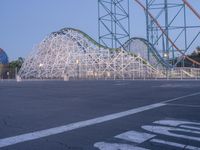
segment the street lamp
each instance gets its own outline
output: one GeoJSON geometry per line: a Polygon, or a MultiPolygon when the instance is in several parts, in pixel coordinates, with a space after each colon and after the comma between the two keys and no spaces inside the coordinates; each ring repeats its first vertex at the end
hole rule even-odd
{"type": "Polygon", "coordinates": [[[40,63],[39,66],[39,78],[41,78],[41,76],[42,70],[41,70],[44,65],[45,64],[40,63]]]}
{"type": "Polygon", "coordinates": [[[40,68],[44,66],[44,64],[40,63],[39,66],[40,68]]]}
{"type": "Polygon", "coordinates": [[[168,58],[168,53],[165,52],[164,54],[164,58],[168,58]]]}
{"type": "Polygon", "coordinates": [[[111,78],[110,77],[110,72],[107,72],[107,77],[111,78]]]}
{"type": "Polygon", "coordinates": [[[77,58],[76,62],[77,66],[77,79],[79,79],[79,60],[77,58]]]}

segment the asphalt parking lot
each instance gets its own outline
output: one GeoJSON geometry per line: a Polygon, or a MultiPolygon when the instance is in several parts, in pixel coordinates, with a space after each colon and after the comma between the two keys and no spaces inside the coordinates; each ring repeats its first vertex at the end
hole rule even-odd
{"type": "Polygon", "coordinates": [[[0,81],[0,149],[4,150],[97,150],[174,150],[178,149],[200,150],[200,80],[184,81],[173,81],[167,80],[161,81],[157,80],[131,81],[123,81],[119,80],[113,81],[92,81],[26,81],[18,83],[14,81],[0,81]]]}

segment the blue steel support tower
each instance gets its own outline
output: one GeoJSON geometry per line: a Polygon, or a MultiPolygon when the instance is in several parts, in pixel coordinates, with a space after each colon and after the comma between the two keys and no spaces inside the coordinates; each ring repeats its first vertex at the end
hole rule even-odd
{"type": "Polygon", "coordinates": [[[180,48],[180,49],[183,53],[187,53],[189,50],[194,49],[193,44],[199,39],[200,31],[200,22],[198,21],[197,20],[197,24],[190,24],[189,20],[192,18],[188,18],[195,15],[190,15],[188,14],[192,12],[191,11],[187,9],[185,3],[181,0],[146,0],[146,8],[147,40],[156,48],[166,61],[168,61],[174,66],[178,65],[177,64],[177,63],[182,62],[182,66],[184,66],[184,58],[177,50],[173,45],[172,42],[171,44],[166,36],[166,35],[172,39],[174,44],[178,47],[180,48]],[[149,13],[152,14],[159,23],[161,28],[164,30],[165,34],[162,32],[149,15],[149,13]],[[179,57],[179,59],[175,64],[174,60],[178,57],[179,57]],[[188,37],[190,37],[190,41],[189,39],[188,37]]]}
{"type": "Polygon", "coordinates": [[[98,25],[99,39],[99,43],[103,45],[111,48],[115,48],[122,47],[124,42],[130,39],[130,26],[129,7],[129,0],[98,0],[98,25]]]}

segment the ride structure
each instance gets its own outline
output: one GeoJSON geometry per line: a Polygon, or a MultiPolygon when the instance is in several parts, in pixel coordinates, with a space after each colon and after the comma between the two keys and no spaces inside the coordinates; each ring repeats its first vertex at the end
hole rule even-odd
{"type": "Polygon", "coordinates": [[[130,39],[130,23],[129,4],[129,0],[98,0],[98,24],[99,42],[100,44],[111,48],[118,48],[123,46],[123,42],[124,43],[130,39]]]}
{"type": "MultiPolygon", "coordinates": [[[[79,30],[70,28],[65,28],[52,33],[43,40],[35,49],[31,55],[26,59],[19,72],[19,76],[23,79],[86,79],[94,78],[97,79],[124,79],[147,78],[153,78],[157,73],[157,77],[163,76],[162,70],[158,70],[153,66],[153,62],[156,67],[162,68],[162,65],[158,66],[156,58],[152,52],[152,64],[148,63],[142,56],[127,51],[120,48],[118,49],[109,48],[101,45],[91,38],[86,34],[79,30]]],[[[142,39],[134,38],[126,43],[124,46],[131,45],[132,48],[142,52],[141,50],[146,51],[148,46],[142,39]]]]}
{"type": "Polygon", "coordinates": [[[159,1],[155,0],[146,0],[146,5],[139,0],[135,0],[141,7],[145,11],[147,24],[147,39],[133,37],[135,38],[130,38],[129,5],[129,0],[98,0],[99,42],[97,42],[85,33],[79,30],[71,28],[65,28],[50,34],[41,42],[25,60],[17,76],[23,79],[62,79],[66,80],[73,79],[167,79],[181,79],[200,79],[200,68],[188,67],[177,67],[177,65],[185,59],[192,62],[196,66],[200,66],[200,63],[188,57],[186,53],[199,37],[200,31],[197,26],[189,26],[186,21],[186,15],[185,11],[187,6],[198,20],[199,16],[198,12],[185,0],[181,4],[173,3],[168,0],[159,1]],[[199,31],[191,41],[188,41],[188,31],[190,28],[199,31]],[[174,25],[175,21],[181,12],[183,10],[183,25],[174,25]],[[175,16],[170,17],[169,10],[173,8],[178,10],[175,16]],[[178,30],[178,35],[172,34],[173,30],[178,30]],[[179,40],[184,40],[184,44],[180,45],[179,40]],[[164,21],[159,19],[164,17],[164,21]]]}
{"type": "Polygon", "coordinates": [[[200,16],[198,12],[193,8],[187,0],[176,0],[178,1],[170,0],[146,0],[145,4],[138,0],[134,0],[144,9],[146,16],[146,30],[147,40],[154,46],[164,59],[174,67],[181,63],[183,68],[185,65],[183,60],[187,59],[197,66],[200,66],[200,63],[195,61],[191,59],[187,56],[187,52],[193,48],[195,42],[200,39],[200,16]],[[190,23],[191,16],[196,20],[196,25],[190,23]],[[199,18],[195,18],[196,16],[199,18]]]}
{"type": "Polygon", "coordinates": [[[165,62],[160,62],[160,57],[156,50],[145,39],[139,38],[133,38],[127,41],[123,46],[126,49],[120,48],[114,49],[101,45],[94,40],[82,31],[75,29],[69,28],[65,28],[55,32],[53,32],[42,41],[25,60],[18,74],[22,79],[63,79],[67,80],[72,79],[150,79],[157,78],[155,79],[164,78],[195,78],[200,77],[200,69],[189,68],[181,69],[167,70],[165,62]],[[151,49],[150,53],[151,61],[147,61],[146,54],[149,49],[151,49]],[[126,50],[127,47],[130,48],[130,52],[126,50]]]}

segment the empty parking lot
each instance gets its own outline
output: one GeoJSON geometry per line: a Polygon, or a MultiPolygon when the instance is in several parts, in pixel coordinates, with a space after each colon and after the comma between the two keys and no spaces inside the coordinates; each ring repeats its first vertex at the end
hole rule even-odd
{"type": "Polygon", "coordinates": [[[65,149],[78,150],[90,150],[94,149],[98,150],[142,150],[151,149],[156,150],[189,149],[193,150],[200,149],[200,81],[196,80],[188,81],[169,81],[171,80],[158,81],[149,80],[143,81],[96,81],[93,80],[89,81],[27,81],[18,83],[14,81],[0,81],[0,149],[4,150],[21,150],[25,149],[34,150],[65,149]]]}

